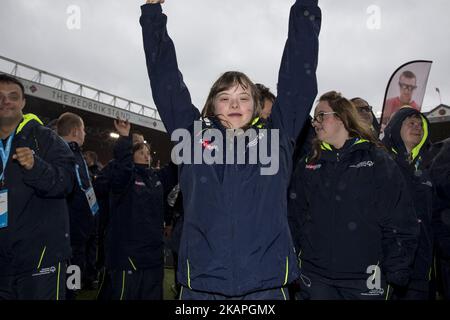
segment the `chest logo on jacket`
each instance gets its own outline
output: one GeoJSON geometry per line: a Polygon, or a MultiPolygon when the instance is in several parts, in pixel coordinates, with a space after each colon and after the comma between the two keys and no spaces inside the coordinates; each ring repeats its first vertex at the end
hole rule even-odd
{"type": "Polygon", "coordinates": [[[431,181],[425,181],[427,182],[422,182],[422,185],[425,185],[429,187],[433,187],[433,185],[431,181]]]}
{"type": "Polygon", "coordinates": [[[189,130],[183,129],[178,129],[174,130],[171,136],[171,141],[179,142],[173,148],[171,154],[172,162],[177,165],[184,164],[193,164],[197,165],[204,164],[210,165],[215,164],[261,164],[260,169],[260,175],[274,175],[278,173],[279,167],[280,140],[278,129],[258,129],[250,128],[246,130],[238,129],[231,129],[221,130],[208,125],[203,121],[194,121],[194,138],[189,130]]]}
{"type": "Polygon", "coordinates": [[[320,169],[322,166],[322,164],[318,164],[316,165],[306,165],[305,168],[309,170],[313,170],[314,171],[320,169]]]}
{"type": "Polygon", "coordinates": [[[357,168],[372,167],[374,166],[374,162],[372,161],[364,161],[354,165],[350,165],[349,168],[357,168]]]}

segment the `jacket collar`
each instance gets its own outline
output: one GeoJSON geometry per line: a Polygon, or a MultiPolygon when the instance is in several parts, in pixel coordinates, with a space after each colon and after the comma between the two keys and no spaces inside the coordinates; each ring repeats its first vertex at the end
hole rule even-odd
{"type": "Polygon", "coordinates": [[[43,122],[35,115],[30,113],[28,114],[23,115],[23,119],[19,124],[16,130],[16,134],[17,134],[21,133],[27,124],[35,122],[40,123],[38,124],[43,125],[43,122]]]}
{"type": "Polygon", "coordinates": [[[368,149],[370,145],[370,141],[357,137],[353,138],[349,138],[344,144],[342,148],[338,149],[335,148],[331,145],[323,142],[321,146],[322,150],[322,154],[321,159],[328,161],[336,161],[344,156],[353,152],[357,150],[363,150],[368,149]]]}

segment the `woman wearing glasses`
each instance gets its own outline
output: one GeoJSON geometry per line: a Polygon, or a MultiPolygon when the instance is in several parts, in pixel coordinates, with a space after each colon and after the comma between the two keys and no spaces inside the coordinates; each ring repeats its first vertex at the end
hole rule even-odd
{"type": "Polygon", "coordinates": [[[312,152],[305,160],[304,164],[298,167],[294,175],[290,192],[289,217],[294,240],[299,253],[302,280],[300,294],[301,299],[385,299],[391,296],[391,288],[388,284],[401,287],[407,284],[411,271],[411,265],[417,244],[418,227],[412,200],[408,193],[404,179],[396,164],[369,131],[360,124],[360,119],[353,104],[335,91],[324,94],[319,100],[312,122],[317,135],[313,143],[312,152]]]}
{"type": "Polygon", "coordinates": [[[355,106],[361,119],[371,130],[375,137],[378,137],[380,129],[380,126],[373,112],[373,108],[369,104],[367,101],[359,97],[355,97],[350,100],[355,106]]]}

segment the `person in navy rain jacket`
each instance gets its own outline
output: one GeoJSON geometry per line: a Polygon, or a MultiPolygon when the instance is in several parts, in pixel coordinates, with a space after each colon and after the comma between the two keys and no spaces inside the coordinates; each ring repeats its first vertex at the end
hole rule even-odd
{"type": "Polygon", "coordinates": [[[132,144],[132,140],[129,136],[130,125],[127,121],[117,120],[115,126],[120,135],[114,149],[114,161],[111,174],[111,197],[110,218],[107,229],[105,246],[106,252],[106,266],[111,278],[111,298],[115,300],[162,300],[163,294],[164,259],[163,252],[164,245],[163,238],[163,232],[166,196],[177,183],[176,167],[172,164],[156,171],[150,167],[151,159],[150,146],[145,143],[132,144]]]}
{"type": "MultiPolygon", "coordinates": [[[[233,147],[243,135],[241,129],[250,129],[259,136],[246,146],[244,155],[248,158],[252,147],[260,148],[264,142],[268,151],[279,142],[276,160],[279,164],[278,169],[274,174],[264,175],[260,172],[265,166],[259,157],[256,164],[245,163],[241,164],[205,163],[195,164],[184,162],[179,166],[179,177],[185,214],[178,262],[178,279],[182,285],[181,299],[287,299],[284,287],[299,276],[295,252],[287,221],[287,193],[292,167],[292,157],[294,142],[308,115],[317,92],[316,72],[318,57],[318,39],[321,23],[321,13],[316,0],[297,0],[291,9],[288,36],[279,72],[277,97],[268,120],[259,119],[260,106],[257,88],[247,76],[239,72],[225,72],[212,86],[201,116],[196,107],[192,105],[190,95],[178,68],[174,45],[167,33],[166,25],[167,17],[162,13],[161,0],[149,0],[142,7],[141,23],[148,72],[154,100],[168,133],[173,134],[176,129],[185,129],[193,139],[191,147],[194,152],[199,148],[204,152],[226,154],[216,145],[223,144],[223,139],[215,143],[206,139],[197,139],[201,133],[221,132],[222,138],[232,136],[235,142],[225,141],[224,149],[233,147]],[[196,129],[197,120],[201,121],[201,130],[196,129]],[[279,141],[270,137],[279,132],[279,141]]],[[[239,157],[236,151],[233,158],[239,157]]]]}
{"type": "Polygon", "coordinates": [[[51,129],[46,128],[38,117],[32,114],[22,114],[25,104],[24,87],[20,81],[7,75],[0,75],[0,133],[2,141],[0,184],[1,205],[0,220],[0,299],[17,300],[59,300],[65,298],[67,260],[71,256],[68,209],[65,198],[72,190],[75,179],[73,174],[74,158],[69,148],[51,129]]]}
{"type": "Polygon", "coordinates": [[[433,228],[436,252],[437,285],[439,291],[445,300],[450,300],[450,138],[439,143],[441,146],[440,151],[432,162],[430,172],[436,191],[436,197],[433,206],[433,228]]]}
{"type": "Polygon", "coordinates": [[[392,296],[392,287],[403,287],[408,283],[412,270],[412,264],[417,246],[418,224],[414,209],[414,205],[405,181],[399,168],[369,130],[367,126],[363,126],[354,105],[338,93],[333,91],[321,96],[315,110],[313,124],[317,136],[313,143],[312,153],[304,158],[303,165],[297,167],[290,190],[289,215],[290,225],[299,255],[299,261],[301,268],[300,299],[310,300],[371,299],[386,299],[392,296]]]}
{"type": "Polygon", "coordinates": [[[406,287],[393,292],[393,299],[418,300],[427,300],[429,296],[429,291],[433,249],[432,215],[433,209],[433,186],[428,169],[424,167],[424,160],[427,156],[428,150],[430,146],[429,139],[429,123],[425,116],[415,109],[410,107],[403,107],[394,114],[384,131],[383,143],[391,154],[401,170],[405,178],[410,192],[413,197],[416,213],[420,228],[419,242],[417,251],[415,255],[413,271],[410,281],[406,287]]]}
{"type": "MultiPolygon", "coordinates": [[[[81,289],[92,289],[92,286],[97,277],[95,262],[96,258],[96,216],[98,212],[98,206],[92,187],[92,183],[88,167],[81,149],[84,143],[86,134],[84,123],[81,117],[73,113],[67,112],[61,115],[58,119],[57,126],[57,131],[59,135],[67,144],[73,153],[75,160],[75,164],[72,170],[76,178],[74,184],[73,192],[67,196],[67,202],[69,210],[70,224],[70,235],[72,251],[72,255],[70,263],[79,267],[81,272],[81,289]],[[92,196],[89,192],[93,194],[91,204],[87,198],[92,196]]],[[[67,299],[74,299],[79,290],[67,290],[67,299]]]]}

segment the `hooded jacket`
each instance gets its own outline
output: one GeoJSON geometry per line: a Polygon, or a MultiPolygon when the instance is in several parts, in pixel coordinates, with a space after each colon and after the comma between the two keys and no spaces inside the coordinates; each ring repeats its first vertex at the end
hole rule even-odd
{"type": "Polygon", "coordinates": [[[109,270],[140,270],[160,266],[164,264],[163,255],[163,230],[165,210],[165,197],[177,182],[176,166],[170,165],[157,171],[142,165],[134,164],[132,152],[132,138],[120,137],[116,143],[114,154],[116,160],[112,162],[111,179],[111,192],[110,220],[107,228],[105,250],[106,248],[106,265],[109,270]]]}
{"type": "Polygon", "coordinates": [[[79,245],[84,246],[87,239],[95,233],[95,217],[91,210],[84,190],[88,190],[92,185],[90,175],[81,149],[76,142],[69,142],[68,144],[75,158],[75,165],[73,168],[75,177],[73,192],[67,197],[67,201],[69,210],[70,224],[71,245],[79,245]],[[79,182],[75,172],[77,170],[81,181],[79,182]]]}
{"type": "MultiPolygon", "coordinates": [[[[183,195],[184,219],[179,255],[178,279],[182,285],[191,289],[229,296],[240,296],[259,290],[278,288],[294,280],[299,276],[294,249],[287,221],[287,190],[292,168],[293,144],[308,115],[317,92],[316,72],[318,56],[318,38],[321,21],[321,13],[316,0],[297,0],[291,10],[288,38],[280,68],[278,86],[278,96],[273,106],[272,113],[266,128],[279,130],[279,170],[273,175],[261,175],[262,164],[235,164],[181,164],[179,170],[180,188],[183,195]]],[[[161,5],[143,5],[141,20],[148,72],[154,100],[169,135],[179,128],[186,129],[193,138],[192,151],[199,147],[194,121],[201,119],[198,110],[192,105],[189,93],[178,69],[174,45],[167,33],[166,26],[167,17],[162,13],[161,5]]],[[[225,135],[223,126],[216,119],[204,120],[202,125],[208,129],[218,129],[225,135]]],[[[214,147],[203,141],[199,146],[201,152],[214,147]]],[[[256,119],[251,127],[260,134],[260,124],[256,119]]],[[[261,144],[257,141],[250,147],[256,147],[261,144]]],[[[267,140],[269,151],[271,141],[267,140]]]]}
{"type": "Polygon", "coordinates": [[[414,263],[414,271],[411,278],[413,280],[420,280],[420,283],[411,283],[410,287],[414,286],[418,289],[427,289],[431,270],[433,247],[432,215],[433,199],[434,190],[429,171],[424,165],[424,161],[428,155],[427,153],[430,145],[429,140],[429,123],[425,116],[415,109],[406,106],[395,113],[385,128],[383,142],[400,168],[407,183],[408,190],[413,197],[415,209],[420,229],[419,241],[414,263]],[[407,118],[416,114],[421,118],[424,135],[418,145],[408,154],[400,133],[403,121],[407,118]]]}
{"type": "MultiPolygon", "coordinates": [[[[8,190],[8,227],[0,229],[0,274],[4,276],[36,271],[44,267],[50,267],[69,258],[71,254],[69,232],[69,217],[65,197],[71,192],[74,181],[73,171],[74,161],[73,155],[65,143],[51,130],[43,126],[41,121],[34,115],[26,114],[16,130],[5,174],[5,183],[8,190]],[[34,151],[34,167],[30,170],[26,170],[16,161],[11,158],[16,147],[28,147],[34,151]]],[[[4,167],[0,166],[0,171],[4,167]]]]}
{"type": "Polygon", "coordinates": [[[298,249],[301,266],[307,273],[312,272],[326,278],[338,280],[351,279],[366,279],[370,276],[366,273],[368,267],[378,265],[389,283],[405,286],[411,273],[411,266],[417,246],[418,226],[411,197],[406,187],[405,181],[399,168],[386,152],[368,141],[353,138],[348,140],[342,148],[337,150],[327,144],[322,144],[323,151],[319,160],[312,162],[304,161],[294,174],[290,190],[289,217],[291,229],[298,249]]]}

